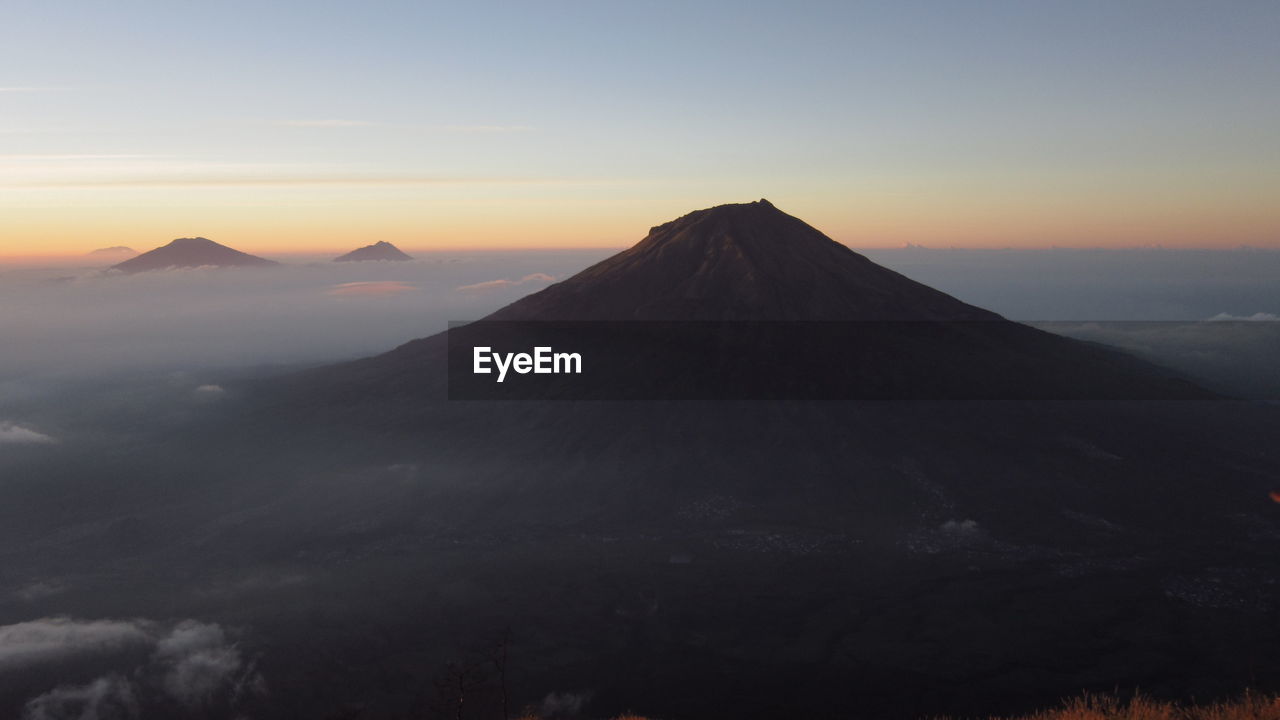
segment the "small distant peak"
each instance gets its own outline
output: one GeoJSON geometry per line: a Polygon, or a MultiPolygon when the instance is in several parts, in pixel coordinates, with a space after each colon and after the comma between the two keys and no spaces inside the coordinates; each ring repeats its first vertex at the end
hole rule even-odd
{"type": "Polygon", "coordinates": [[[135,255],[139,253],[135,250],[126,246],[112,246],[97,249],[90,251],[89,255],[135,255]]]}
{"type": "Polygon", "coordinates": [[[776,207],[766,199],[762,198],[755,203],[756,204],[768,208],[774,209],[776,207]]]}
{"type": "Polygon", "coordinates": [[[398,249],[395,245],[387,241],[376,241],[375,243],[361,247],[333,259],[337,262],[377,260],[405,261],[414,259],[412,257],[398,249]]]}
{"type": "Polygon", "coordinates": [[[261,266],[276,265],[275,262],[241,252],[203,237],[176,238],[166,245],[154,249],[113,266],[114,269],[126,272],[137,272],[178,267],[235,266],[257,265],[261,266]]]}

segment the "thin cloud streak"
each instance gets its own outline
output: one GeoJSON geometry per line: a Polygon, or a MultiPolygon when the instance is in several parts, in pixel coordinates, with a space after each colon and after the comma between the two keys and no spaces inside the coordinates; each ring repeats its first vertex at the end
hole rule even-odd
{"type": "Polygon", "coordinates": [[[339,284],[325,291],[325,295],[336,296],[380,296],[413,291],[417,289],[414,283],[403,281],[359,281],[339,284]]]}
{"type": "Polygon", "coordinates": [[[382,124],[368,121],[333,119],[317,119],[315,120],[291,120],[278,122],[276,125],[288,127],[317,128],[337,128],[360,127],[376,127],[382,124]]]}
{"type": "Polygon", "coordinates": [[[172,155],[139,154],[4,154],[0,156],[0,161],[63,161],[96,160],[149,159],[172,158],[172,155]]]}
{"type": "Polygon", "coordinates": [[[449,132],[466,133],[509,133],[528,132],[534,130],[533,126],[519,125],[442,125],[438,126],[426,126],[425,129],[449,132]]]}
{"type": "Polygon", "coordinates": [[[457,287],[456,290],[463,292],[473,292],[520,286],[532,283],[552,283],[556,281],[555,277],[542,273],[534,273],[526,275],[518,280],[502,279],[491,280],[457,287]]]}
{"type": "Polygon", "coordinates": [[[435,132],[458,133],[495,134],[528,132],[534,130],[532,126],[517,124],[409,124],[343,119],[302,119],[277,122],[273,124],[280,127],[309,128],[389,128],[435,132]]]}
{"type": "Polygon", "coordinates": [[[251,176],[230,177],[136,178],[34,182],[0,184],[2,188],[23,189],[148,188],[195,187],[324,186],[386,186],[512,185],[592,185],[604,182],[595,180],[571,180],[551,178],[414,176],[283,176],[273,177],[251,176]]]}

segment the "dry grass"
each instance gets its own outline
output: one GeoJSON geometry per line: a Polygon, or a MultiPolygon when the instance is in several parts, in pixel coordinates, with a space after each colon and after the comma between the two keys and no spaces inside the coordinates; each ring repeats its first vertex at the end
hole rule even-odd
{"type": "MultiPolygon", "coordinates": [[[[1240,698],[1231,702],[1203,705],[1162,702],[1140,695],[1125,699],[1109,695],[1088,694],[1064,702],[1060,707],[1020,716],[1007,718],[992,717],[987,720],[1280,720],[1280,696],[1258,694],[1247,692],[1240,698]]],[[[645,716],[625,712],[610,720],[650,720],[645,716]]],[[[516,720],[543,720],[535,713],[527,713],[516,720]]],[[[946,717],[933,720],[948,720],[946,717]]]]}
{"type": "Polygon", "coordinates": [[[1003,720],[1280,720],[1280,696],[1260,695],[1246,692],[1240,699],[1230,702],[1206,705],[1168,703],[1155,700],[1139,695],[1127,700],[1105,695],[1087,695],[1067,701],[1061,707],[1003,720]]]}

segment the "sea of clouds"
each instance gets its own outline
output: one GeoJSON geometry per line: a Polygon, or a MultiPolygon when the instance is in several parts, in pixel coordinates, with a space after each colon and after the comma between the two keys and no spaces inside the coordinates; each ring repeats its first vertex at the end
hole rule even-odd
{"type": "Polygon", "coordinates": [[[603,257],[608,251],[546,252],[437,253],[409,262],[336,263],[298,260],[278,267],[225,269],[205,268],[177,269],[128,275],[96,268],[57,267],[0,267],[0,382],[30,376],[80,376],[123,370],[259,365],[334,361],[382,352],[411,339],[443,331],[450,321],[470,321],[603,257]]]}
{"type": "MultiPolygon", "coordinates": [[[[46,444],[57,438],[4,412],[5,403],[44,392],[44,382],[67,378],[90,378],[117,371],[181,373],[204,368],[253,367],[330,362],[375,354],[447,328],[449,322],[472,320],[593,264],[614,251],[601,250],[446,252],[421,253],[411,262],[334,263],[318,257],[284,258],[280,267],[229,269],[195,268],[125,275],[86,265],[0,266],[0,444],[46,444]]],[[[953,250],[914,248],[863,251],[872,259],[917,280],[1019,321],[1058,323],[1055,331],[1077,332],[1135,350],[1135,343],[1178,354],[1178,340],[1187,340],[1193,353],[1232,351],[1204,346],[1244,334],[1217,332],[1195,336],[1184,328],[1156,339],[1157,329],[1090,324],[1123,321],[1245,321],[1261,326],[1280,315],[1280,251],[1256,250],[1203,251],[1152,249],[1118,250],[953,250]]],[[[216,399],[222,388],[199,382],[189,389],[207,400],[216,399]]]]}

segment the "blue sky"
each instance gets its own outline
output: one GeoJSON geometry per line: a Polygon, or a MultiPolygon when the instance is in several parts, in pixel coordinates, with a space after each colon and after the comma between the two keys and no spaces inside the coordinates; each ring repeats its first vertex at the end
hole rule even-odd
{"type": "Polygon", "coordinates": [[[87,231],[138,245],[206,228],[282,247],[339,247],[365,231],[420,245],[616,244],[633,240],[650,225],[700,206],[765,197],[850,244],[1087,245],[1167,243],[1174,245],[1280,244],[1280,211],[1271,208],[1280,180],[1280,8],[1275,2],[614,3],[10,2],[0,36],[0,184],[8,191],[0,202],[0,251],[73,250],[87,231]]]}

